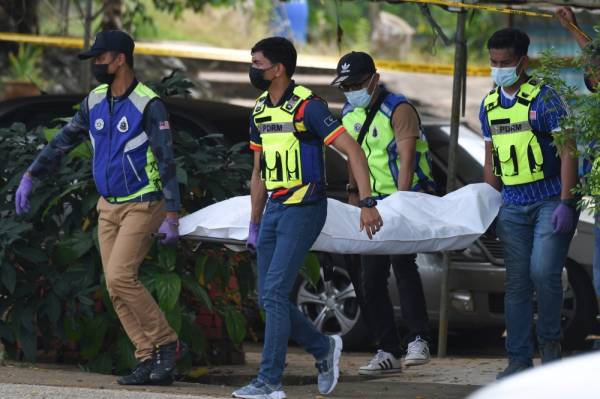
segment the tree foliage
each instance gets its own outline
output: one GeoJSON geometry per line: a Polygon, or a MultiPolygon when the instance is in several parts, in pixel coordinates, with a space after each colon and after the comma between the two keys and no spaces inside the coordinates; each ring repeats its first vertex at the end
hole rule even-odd
{"type": "MultiPolygon", "coordinates": [[[[556,56],[553,51],[547,51],[542,55],[540,66],[534,74],[554,88],[566,102],[570,110],[569,114],[561,120],[561,132],[555,135],[556,145],[560,147],[568,140],[572,140],[578,144],[576,154],[580,160],[580,174],[582,178],[574,191],[583,198],[580,204],[583,207],[594,207],[596,213],[600,211],[600,202],[596,201],[600,184],[600,170],[592,167],[594,160],[600,159],[600,89],[597,84],[594,91],[580,91],[577,86],[568,84],[560,75],[561,68],[579,68],[592,81],[598,82],[600,77],[600,34],[596,34],[589,45],[580,56],[572,60],[566,60],[556,56]]],[[[600,32],[599,27],[594,30],[600,32]]]]}

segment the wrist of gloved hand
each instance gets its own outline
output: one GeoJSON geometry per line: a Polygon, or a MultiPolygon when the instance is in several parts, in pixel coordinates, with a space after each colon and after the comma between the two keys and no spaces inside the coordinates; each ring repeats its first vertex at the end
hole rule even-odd
{"type": "Polygon", "coordinates": [[[260,227],[260,223],[256,223],[250,222],[249,227],[248,239],[247,240],[246,246],[251,252],[255,252],[256,250],[257,243],[258,239],[258,235],[260,227]]]}
{"type": "Polygon", "coordinates": [[[179,236],[178,225],[179,227],[178,217],[168,216],[163,221],[159,229],[159,234],[164,234],[164,238],[162,238],[159,242],[164,245],[173,245],[176,243],[179,236]]]}

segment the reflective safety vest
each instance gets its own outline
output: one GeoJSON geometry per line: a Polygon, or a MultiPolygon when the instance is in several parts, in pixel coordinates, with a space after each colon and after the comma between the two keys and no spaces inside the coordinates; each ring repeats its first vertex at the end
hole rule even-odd
{"type": "Polygon", "coordinates": [[[144,131],[143,120],[144,110],[150,101],[158,96],[150,88],[138,82],[136,86],[127,98],[115,102],[111,112],[107,95],[109,85],[103,84],[91,91],[87,98],[87,102],[89,113],[89,134],[93,149],[93,175],[99,193],[108,200],[112,202],[124,202],[148,193],[160,191],[162,187],[157,163],[149,143],[148,134],[144,131]]]}
{"type": "MultiPolygon", "coordinates": [[[[362,148],[367,157],[372,191],[374,196],[389,195],[398,191],[398,178],[400,166],[400,158],[396,144],[395,135],[391,121],[392,114],[398,106],[405,103],[413,107],[404,96],[389,93],[386,97],[372,121],[369,129],[362,143],[362,148]]],[[[428,143],[422,130],[421,137],[416,140],[416,165],[411,187],[412,191],[427,190],[434,186],[431,170],[431,161],[428,143]]],[[[367,110],[363,108],[352,108],[347,104],[343,112],[342,122],[347,131],[356,139],[357,139],[367,115],[367,110]]]]}
{"type": "Polygon", "coordinates": [[[549,151],[551,139],[550,133],[546,133],[545,143],[541,143],[542,133],[534,132],[529,121],[530,110],[532,101],[539,95],[543,85],[539,80],[531,79],[523,84],[516,96],[517,100],[514,105],[508,108],[502,107],[500,101],[500,88],[492,90],[484,100],[484,106],[490,128],[493,151],[493,166],[494,174],[502,179],[503,184],[510,186],[530,183],[558,175],[560,171],[560,162],[555,149],[549,151]]]}
{"type": "Polygon", "coordinates": [[[303,134],[308,134],[303,122],[303,112],[309,98],[313,97],[312,91],[302,86],[295,86],[292,96],[282,105],[277,107],[270,107],[265,104],[269,92],[264,92],[257,100],[253,113],[253,119],[260,135],[262,146],[261,172],[262,179],[265,183],[267,190],[291,188],[309,182],[303,182],[302,169],[302,162],[299,137],[303,134]]]}

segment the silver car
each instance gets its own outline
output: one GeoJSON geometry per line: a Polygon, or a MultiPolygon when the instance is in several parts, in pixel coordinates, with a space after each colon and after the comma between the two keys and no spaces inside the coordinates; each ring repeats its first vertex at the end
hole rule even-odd
{"type": "MultiPolygon", "coordinates": [[[[484,235],[466,250],[453,252],[449,283],[450,292],[449,329],[463,329],[504,326],[504,285],[505,273],[501,243],[494,237],[484,235]]],[[[329,254],[319,254],[322,266],[322,279],[314,286],[300,276],[291,295],[299,309],[311,320],[320,331],[331,334],[341,334],[346,347],[359,347],[369,343],[368,330],[364,324],[349,275],[350,268],[358,261],[356,256],[329,254]]],[[[595,331],[596,325],[597,303],[591,280],[591,270],[593,246],[593,217],[584,213],[580,219],[576,235],[573,240],[563,274],[564,297],[562,315],[564,338],[563,345],[567,348],[580,348],[584,346],[586,336],[595,331]]],[[[482,137],[465,126],[461,126],[457,169],[459,185],[482,182],[484,156],[484,142],[482,137]]],[[[417,261],[424,287],[429,317],[434,329],[439,319],[440,290],[443,262],[441,253],[418,253],[417,261]]],[[[424,123],[432,155],[434,177],[439,188],[446,187],[446,180],[449,127],[442,124],[424,123]]],[[[347,180],[345,160],[338,154],[330,150],[327,155],[327,165],[330,196],[345,201],[344,185],[347,180]]],[[[403,325],[397,285],[392,271],[388,284],[391,298],[399,326],[403,325]]],[[[443,189],[437,194],[444,195],[443,189]]]]}

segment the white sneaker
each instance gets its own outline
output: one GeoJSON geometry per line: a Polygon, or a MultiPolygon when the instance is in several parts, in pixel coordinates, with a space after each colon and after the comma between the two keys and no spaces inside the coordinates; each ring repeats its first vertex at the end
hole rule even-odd
{"type": "Polygon", "coordinates": [[[402,371],[401,359],[394,357],[391,353],[378,350],[372,360],[366,365],[359,368],[359,375],[376,375],[392,373],[398,373],[402,371]]]}
{"type": "Polygon", "coordinates": [[[408,345],[408,349],[404,361],[404,366],[413,366],[420,365],[428,363],[431,359],[428,345],[427,341],[423,340],[420,336],[417,336],[414,341],[410,342],[408,345]]]}

